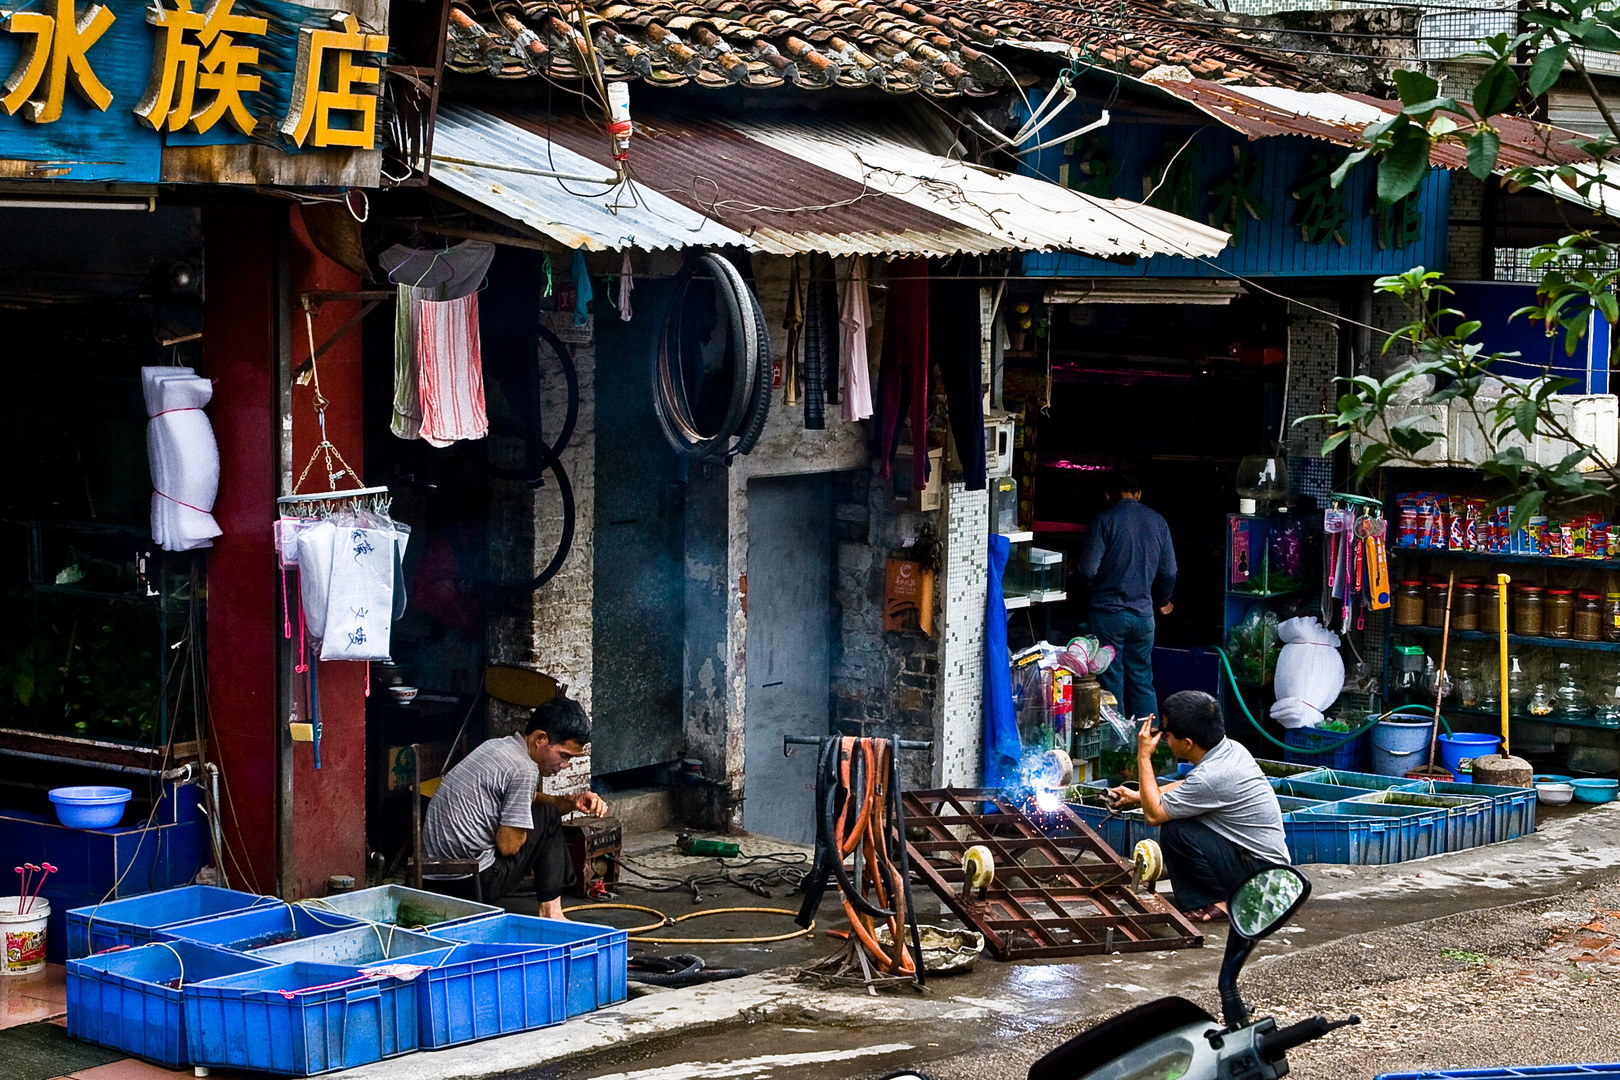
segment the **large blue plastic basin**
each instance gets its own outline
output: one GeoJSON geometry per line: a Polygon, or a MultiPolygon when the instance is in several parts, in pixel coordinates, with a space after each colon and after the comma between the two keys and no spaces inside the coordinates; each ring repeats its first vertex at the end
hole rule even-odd
{"type": "Polygon", "coordinates": [[[61,824],[71,828],[105,828],[118,825],[122,819],[125,806],[132,798],[132,789],[113,786],[74,786],[52,789],[48,794],[61,824]]]}

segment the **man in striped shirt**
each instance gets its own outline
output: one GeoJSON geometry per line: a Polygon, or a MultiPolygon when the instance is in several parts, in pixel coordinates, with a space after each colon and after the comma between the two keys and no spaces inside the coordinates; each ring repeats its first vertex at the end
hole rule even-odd
{"type": "Polygon", "coordinates": [[[562,815],[576,812],[598,817],[610,813],[607,802],[590,790],[574,795],[551,795],[539,790],[540,777],[559,774],[573,759],[589,751],[590,723],[580,703],[560,695],[534,710],[524,733],[484,742],[446,774],[430,803],[422,835],[423,852],[429,858],[478,860],[483,899],[491,903],[513,892],[532,869],[540,916],[563,919],[560,894],[574,882],[573,869],[561,837],[562,815]]]}

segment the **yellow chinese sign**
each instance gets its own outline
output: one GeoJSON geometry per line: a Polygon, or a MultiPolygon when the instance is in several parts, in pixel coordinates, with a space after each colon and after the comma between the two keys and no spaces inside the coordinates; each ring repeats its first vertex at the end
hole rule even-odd
{"type": "MultiPolygon", "coordinates": [[[[385,34],[364,33],[353,13],[307,11],[305,23],[285,28],[298,34],[296,68],[275,70],[263,64],[272,23],[250,0],[145,0],[144,22],[151,27],[151,59],[144,92],[131,109],[139,123],[155,132],[206,135],[225,121],[236,139],[262,132],[261,122],[272,118],[255,114],[254,102],[289,101],[286,111],[270,124],[298,148],[340,147],[368,149],[374,145],[381,63],[389,41],[385,34]]],[[[130,33],[114,27],[116,9],[138,29],[141,23],[128,0],[38,0],[26,10],[0,11],[0,46],[10,39],[18,45],[15,65],[0,87],[0,110],[40,125],[61,121],[69,89],[90,108],[107,113],[116,96],[97,74],[96,65],[119,74],[128,71],[130,33]],[[94,48],[112,30],[101,50],[94,48]]],[[[106,80],[130,95],[129,78],[106,80]]]]}

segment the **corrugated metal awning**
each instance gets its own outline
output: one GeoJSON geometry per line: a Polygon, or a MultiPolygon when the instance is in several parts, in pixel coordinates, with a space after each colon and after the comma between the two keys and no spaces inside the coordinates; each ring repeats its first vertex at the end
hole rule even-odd
{"type": "Polygon", "coordinates": [[[1211,257],[1226,246],[1228,234],[1160,210],[1121,200],[1097,199],[1041,180],[974,166],[909,146],[898,138],[834,120],[637,117],[638,133],[630,148],[631,184],[616,201],[640,200],[637,207],[610,212],[607,184],[590,185],[532,175],[536,168],[600,177],[612,158],[603,132],[582,122],[516,111],[497,112],[442,105],[435,137],[433,180],[565,245],[593,250],[733,244],[764,253],[886,254],[935,256],[1002,251],[1073,251],[1108,258],[1162,254],[1211,257]]]}

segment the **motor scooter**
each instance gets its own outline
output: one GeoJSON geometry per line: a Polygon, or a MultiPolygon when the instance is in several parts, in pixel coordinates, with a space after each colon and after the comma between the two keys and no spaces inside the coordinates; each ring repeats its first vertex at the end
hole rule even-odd
{"type": "MultiPolygon", "coordinates": [[[[1335,1022],[1319,1015],[1279,1029],[1271,1016],[1253,1020],[1238,993],[1236,978],[1258,942],[1285,924],[1310,895],[1310,881],[1293,867],[1273,866],[1258,871],[1234,888],[1227,905],[1230,929],[1218,983],[1224,1024],[1190,1001],[1176,996],[1161,998],[1121,1013],[1085,1031],[1049,1052],[1030,1067],[1028,1080],[1278,1080],[1288,1074],[1287,1051],[1344,1026],[1361,1023],[1355,1014],[1335,1022]]],[[[922,1073],[893,1073],[885,1080],[928,1080],[922,1073]]]]}

